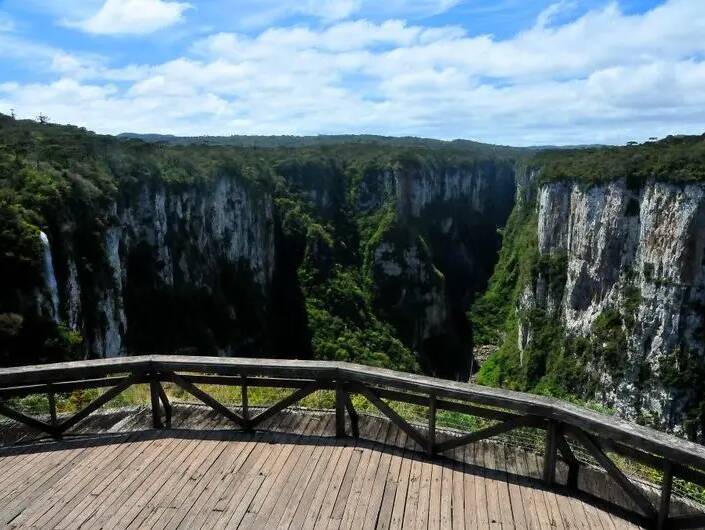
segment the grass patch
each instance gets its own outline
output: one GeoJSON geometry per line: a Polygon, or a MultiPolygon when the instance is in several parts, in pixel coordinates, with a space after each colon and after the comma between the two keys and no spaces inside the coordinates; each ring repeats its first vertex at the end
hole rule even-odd
{"type": "MultiPolygon", "coordinates": [[[[467,432],[471,432],[487,428],[497,422],[478,417],[439,409],[436,416],[438,429],[450,429],[467,432]]],[[[524,428],[493,438],[495,442],[541,454],[544,448],[545,434],[541,429],[524,428]]],[[[57,410],[59,414],[72,414],[83,408],[103,392],[98,389],[91,389],[56,395],[57,410]]],[[[149,385],[143,384],[131,387],[104,406],[106,410],[138,406],[149,407],[151,402],[149,385]]],[[[659,487],[663,478],[662,472],[615,454],[609,455],[623,472],[659,487]]],[[[250,407],[266,408],[285,398],[296,389],[256,387],[248,387],[248,399],[250,407]]],[[[241,386],[199,385],[197,386],[219,401],[231,407],[242,406],[241,386]]],[[[428,407],[395,401],[387,401],[388,405],[410,423],[426,427],[428,420],[428,407]]],[[[39,416],[49,416],[49,407],[46,395],[35,395],[9,401],[10,406],[28,414],[39,416]]],[[[333,411],[335,407],[335,392],[331,390],[319,390],[304,398],[296,405],[307,409],[333,411]]],[[[674,491],[677,495],[705,504],[705,488],[679,479],[674,479],[674,491]]],[[[174,384],[165,383],[165,390],[171,402],[200,403],[198,400],[174,384]]],[[[382,416],[379,410],[362,395],[354,394],[351,401],[359,414],[382,416]]],[[[576,456],[587,465],[596,465],[585,451],[576,451],[576,456]]],[[[595,403],[579,403],[601,412],[613,412],[595,403]]]]}

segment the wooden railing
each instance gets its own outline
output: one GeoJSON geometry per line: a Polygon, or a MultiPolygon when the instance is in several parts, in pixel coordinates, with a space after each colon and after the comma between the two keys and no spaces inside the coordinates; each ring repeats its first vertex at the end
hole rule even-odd
{"type": "Polygon", "coordinates": [[[319,390],[335,391],[336,436],[345,437],[348,417],[352,436],[358,436],[358,416],[350,395],[362,395],[431,455],[440,455],[457,447],[527,427],[545,430],[543,479],[548,486],[556,485],[556,465],[560,457],[568,467],[566,488],[577,490],[581,465],[572,448],[580,445],[611,476],[640,510],[633,516],[644,526],[656,528],[691,528],[705,526],[705,515],[671,516],[670,507],[674,477],[705,487],[705,447],[673,436],[550,398],[340,362],[171,356],[141,356],[0,369],[0,414],[57,438],[134,384],[150,384],[152,420],[155,428],[171,426],[172,407],[161,383],[175,384],[232,421],[239,428],[252,431],[279,412],[319,390]],[[620,470],[608,453],[617,454],[661,471],[663,475],[660,499],[656,507],[642,489],[620,470]],[[440,409],[492,420],[497,423],[476,431],[442,439],[436,436],[437,413],[440,409]],[[57,416],[55,394],[90,388],[108,388],[105,392],[81,410],[69,416],[57,416]],[[47,394],[49,406],[49,421],[32,417],[10,406],[6,400],[34,394],[47,394]],[[295,389],[289,396],[263,410],[248,406],[248,388],[257,386],[295,389]],[[224,385],[242,388],[241,406],[235,410],[220,402],[198,386],[204,384],[224,385]],[[409,422],[389,405],[388,400],[428,407],[428,424],[422,428],[409,422]]]}

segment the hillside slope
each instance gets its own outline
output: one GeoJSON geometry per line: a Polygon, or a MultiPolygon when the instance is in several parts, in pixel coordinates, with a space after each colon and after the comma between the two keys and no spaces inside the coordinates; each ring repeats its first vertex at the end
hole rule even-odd
{"type": "Polygon", "coordinates": [[[467,143],[411,148],[362,142],[330,146],[261,149],[226,146],[189,145],[171,146],[100,136],[75,128],[0,119],[0,210],[4,253],[0,260],[0,340],[3,364],[56,360],[73,356],[112,356],[140,352],[189,352],[229,355],[260,355],[350,360],[467,379],[471,365],[472,339],[465,312],[476,292],[483,289],[494,265],[500,241],[497,231],[511,211],[515,185],[513,152],[467,143]]]}
{"type": "Polygon", "coordinates": [[[472,311],[477,343],[495,343],[500,350],[483,365],[478,380],[483,383],[593,401],[639,421],[702,439],[705,426],[705,208],[705,137],[671,138],[642,146],[539,155],[520,178],[519,200],[506,228],[500,260],[486,293],[475,304],[472,311]]]}

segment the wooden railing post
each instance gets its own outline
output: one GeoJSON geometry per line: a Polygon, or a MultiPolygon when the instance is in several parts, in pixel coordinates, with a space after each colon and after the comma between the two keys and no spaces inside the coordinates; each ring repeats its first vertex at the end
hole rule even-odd
{"type": "Polygon", "coordinates": [[[555,484],[556,467],[558,444],[558,430],[559,426],[557,422],[553,420],[549,420],[546,436],[544,458],[543,478],[548,486],[555,484]]]}
{"type": "Polygon", "coordinates": [[[55,394],[52,389],[52,385],[48,383],[48,400],[50,416],[50,421],[52,426],[56,428],[57,422],[57,412],[56,405],[55,394]]]}
{"type": "Polygon", "coordinates": [[[355,409],[349,392],[345,388],[345,399],[346,407],[350,420],[352,435],[355,438],[359,438],[359,415],[355,409]]]}
{"type": "Polygon", "coordinates": [[[426,450],[428,455],[431,456],[435,453],[436,439],[436,422],[437,402],[437,398],[433,393],[430,397],[429,407],[428,424],[428,435],[427,446],[426,450]]]}
{"type": "Polygon", "coordinates": [[[251,430],[250,423],[248,389],[247,378],[243,373],[242,377],[241,390],[242,416],[245,422],[246,427],[244,428],[247,430],[251,430]]]}
{"type": "Polygon", "coordinates": [[[666,528],[670,511],[670,505],[673,481],[673,464],[668,460],[664,460],[663,475],[661,493],[657,524],[657,530],[663,530],[666,528]]]}
{"type": "Polygon", "coordinates": [[[50,382],[47,386],[49,391],[47,395],[48,399],[49,408],[50,416],[50,424],[52,428],[53,432],[52,436],[56,439],[61,438],[61,434],[57,428],[58,424],[56,403],[56,399],[55,394],[52,388],[52,384],[50,382]]]}
{"type": "Polygon", "coordinates": [[[159,385],[159,381],[156,373],[153,372],[150,376],[150,386],[151,402],[153,422],[153,428],[163,428],[163,424],[161,420],[160,407],[159,385]]]}
{"type": "Polygon", "coordinates": [[[336,398],[336,437],[341,438],[346,436],[345,421],[345,416],[346,398],[343,380],[337,379],[335,384],[336,398]]]}
{"type": "Polygon", "coordinates": [[[174,383],[244,429],[251,430],[314,392],[335,390],[336,437],[348,437],[348,416],[352,436],[359,436],[358,415],[350,397],[359,395],[365,398],[430,456],[439,455],[459,447],[525,427],[546,429],[543,478],[548,486],[557,484],[557,459],[568,465],[567,490],[577,491],[581,464],[574,451],[582,446],[634,503],[638,510],[628,510],[649,528],[680,528],[705,526],[705,515],[677,515],[670,505],[678,499],[673,492],[674,479],[705,486],[705,451],[702,447],[666,434],[656,435],[641,427],[625,425],[620,421],[539,397],[489,389],[477,389],[470,385],[443,382],[419,375],[409,376],[375,368],[318,361],[309,365],[306,361],[283,360],[145,356],[141,358],[64,363],[57,365],[17,368],[0,368],[0,415],[57,438],[135,384],[149,384],[154,428],[171,427],[172,406],[165,392],[164,382],[174,383]],[[437,435],[439,410],[481,417],[493,421],[489,427],[448,437],[437,435]],[[615,454],[663,471],[659,502],[619,466],[615,454]],[[77,389],[106,388],[105,392],[75,414],[58,416],[57,397],[77,389]],[[298,389],[264,411],[249,408],[249,387],[298,389]],[[232,389],[242,386],[242,413],[221,403],[198,386],[203,384],[225,385],[232,389]],[[14,399],[27,395],[47,395],[49,410],[36,419],[10,406],[14,399]],[[398,402],[428,408],[427,425],[412,424],[391,405],[398,402]]]}
{"type": "Polygon", "coordinates": [[[160,402],[164,410],[165,420],[165,426],[170,429],[172,425],[172,420],[173,410],[166,393],[160,381],[158,381],[157,386],[160,402]]]}
{"type": "Polygon", "coordinates": [[[574,454],[564,434],[564,427],[561,425],[558,431],[558,437],[557,441],[558,445],[558,450],[561,454],[568,467],[568,474],[566,486],[571,490],[576,491],[578,488],[578,484],[580,468],[580,463],[574,454]]]}

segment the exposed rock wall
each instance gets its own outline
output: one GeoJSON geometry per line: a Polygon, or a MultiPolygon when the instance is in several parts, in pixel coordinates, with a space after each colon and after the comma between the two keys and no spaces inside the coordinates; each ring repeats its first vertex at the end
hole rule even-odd
{"type": "MultiPolygon", "coordinates": [[[[630,189],[624,179],[605,184],[592,186],[563,182],[545,184],[538,189],[537,216],[538,253],[540,257],[561,256],[565,265],[565,281],[551,284],[540,272],[531,286],[527,285],[519,302],[518,313],[525,316],[534,308],[543,309],[564,323],[567,337],[591,337],[610,311],[620,315],[622,329],[613,329],[612,333],[624,333],[626,344],[619,371],[600,374],[601,384],[593,397],[626,415],[678,430],[690,430],[690,434],[701,429],[698,409],[703,403],[703,389],[686,382],[697,381],[705,369],[705,187],[701,184],[673,184],[651,181],[638,189],[630,189]]],[[[519,348],[523,352],[529,345],[535,332],[526,319],[520,319],[519,348]]]]}
{"type": "MultiPolygon", "coordinates": [[[[98,235],[102,249],[102,259],[92,259],[75,255],[72,231],[65,232],[52,244],[64,246],[63,281],[58,285],[57,296],[60,300],[61,318],[70,328],[80,331],[87,341],[86,350],[92,355],[108,357],[127,354],[129,348],[128,333],[137,323],[127,308],[127,297],[136,282],[149,289],[132,292],[134,296],[166,290],[174,292],[182,290],[199,291],[222,296],[235,307],[239,300],[228,300],[232,293],[218,293],[223,274],[243,275],[265,301],[273,273],[275,253],[273,201],[269,195],[224,176],[211,183],[178,188],[165,185],[145,183],[133,189],[123,191],[109,206],[107,218],[110,222],[98,235]]],[[[237,326],[238,314],[232,314],[233,326],[237,326]]],[[[143,326],[150,326],[149,322],[139,322],[143,326]]],[[[137,304],[149,302],[136,300],[137,304]]]]}
{"type": "Polygon", "coordinates": [[[361,186],[360,200],[362,208],[381,208],[386,197],[395,218],[370,248],[370,265],[377,291],[377,304],[385,318],[393,322],[406,342],[411,344],[420,357],[425,371],[440,376],[465,380],[469,377],[472,363],[472,331],[464,314],[477,292],[484,288],[494,266],[500,242],[498,231],[505,223],[514,202],[515,185],[513,164],[493,162],[466,168],[425,166],[419,167],[396,166],[394,170],[367,176],[361,186]]]}
{"type": "MultiPolygon", "coordinates": [[[[43,316],[81,334],[85,356],[112,357],[136,352],[192,350],[199,353],[254,355],[317,355],[305,339],[310,336],[304,299],[310,295],[333,306],[341,300],[324,298],[327,282],[357,275],[371,284],[364,287],[371,309],[382,324],[376,336],[389,336],[405,345],[427,373],[466,380],[472,365],[472,332],[464,313],[478,291],[482,290],[492,270],[500,242],[497,230],[506,222],[514,200],[514,163],[495,159],[457,165],[433,158],[412,163],[390,162],[346,166],[325,160],[286,161],[276,166],[285,188],[249,179],[223,176],[182,184],[147,178],[124,182],[105,204],[97,205],[95,222],[77,218],[84,210],[71,210],[49,229],[43,241],[45,283],[36,296],[43,316]],[[286,345],[284,337],[297,336],[296,345],[286,345]],[[296,307],[278,307],[285,301],[296,301],[296,307]],[[299,275],[306,277],[306,292],[302,291],[299,275]],[[292,321],[303,329],[292,330],[292,321]],[[302,226],[293,229],[297,217],[302,226]]],[[[339,318],[358,318],[343,304],[339,318]]],[[[331,338],[320,333],[329,349],[331,338]]]]}

